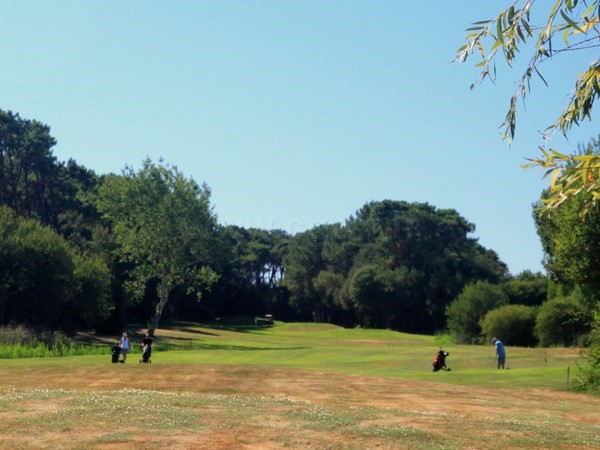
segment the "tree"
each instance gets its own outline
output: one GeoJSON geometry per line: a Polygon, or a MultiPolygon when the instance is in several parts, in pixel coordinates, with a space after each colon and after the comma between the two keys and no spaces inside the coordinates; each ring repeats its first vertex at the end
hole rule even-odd
{"type": "Polygon", "coordinates": [[[307,318],[312,316],[316,322],[324,322],[327,317],[327,298],[320,295],[315,282],[320,272],[327,269],[322,253],[325,240],[335,225],[323,225],[297,234],[290,239],[287,254],[284,261],[286,272],[283,283],[289,289],[291,294],[290,301],[292,305],[302,317],[307,318]]]}
{"type": "Polygon", "coordinates": [[[501,306],[508,304],[508,298],[500,286],[491,284],[484,281],[480,281],[466,286],[459,296],[449,304],[446,312],[448,319],[448,328],[450,333],[454,335],[459,343],[469,343],[477,341],[480,337],[481,333],[481,321],[488,312],[501,306]]]}
{"type": "Polygon", "coordinates": [[[485,249],[469,235],[476,228],[453,210],[439,210],[431,205],[388,200],[367,203],[343,224],[321,226],[294,236],[290,242],[286,265],[285,284],[290,291],[292,302],[305,312],[313,312],[317,320],[336,320],[347,325],[377,326],[412,332],[431,332],[445,327],[445,307],[459,294],[466,284],[480,280],[503,281],[507,274],[506,267],[493,251],[485,249]]]}
{"type": "Polygon", "coordinates": [[[387,266],[379,266],[375,264],[367,264],[358,268],[353,272],[349,282],[349,295],[359,314],[362,325],[378,328],[397,329],[413,331],[422,327],[421,318],[419,312],[424,310],[415,300],[421,280],[417,270],[404,267],[393,269],[387,266]]]}
{"type": "MultiPolygon", "coordinates": [[[[585,353],[587,364],[581,367],[578,378],[575,385],[575,389],[580,390],[587,390],[600,392],[600,327],[596,326],[592,331],[590,338],[590,344],[585,353]]],[[[596,324],[600,323],[600,317],[596,317],[595,322],[596,324]]]]}
{"type": "MultiPolygon", "coordinates": [[[[287,290],[282,285],[284,270],[283,261],[287,251],[288,233],[281,230],[271,230],[267,231],[254,228],[246,229],[237,225],[219,226],[218,236],[220,244],[217,252],[219,280],[196,308],[195,316],[203,319],[236,315],[253,315],[270,313],[283,320],[293,319],[293,312],[287,300],[287,290]]],[[[194,311],[190,311],[193,306],[187,302],[186,313],[194,315],[194,311]]]]}
{"type": "Polygon", "coordinates": [[[488,312],[481,321],[481,325],[482,333],[486,336],[487,340],[495,336],[500,337],[505,345],[522,346],[534,346],[536,343],[536,338],[534,334],[537,312],[536,307],[514,304],[499,307],[488,312]]]}
{"type": "Polygon", "coordinates": [[[547,276],[540,273],[535,273],[527,270],[509,279],[502,284],[502,287],[509,299],[509,304],[518,304],[531,306],[540,305],[547,300],[548,292],[548,286],[549,280],[547,276]]]}
{"type": "Polygon", "coordinates": [[[431,332],[445,327],[445,309],[467,284],[480,280],[498,282],[504,279],[507,273],[506,265],[501,262],[493,251],[485,249],[468,234],[475,232],[475,226],[467,221],[452,209],[438,209],[428,204],[386,200],[365,204],[345,225],[352,237],[355,254],[352,258],[352,270],[356,270],[362,266],[374,264],[379,267],[388,267],[392,270],[397,301],[390,304],[400,309],[394,313],[393,309],[387,312],[401,318],[407,307],[406,301],[410,301],[410,325],[405,322],[396,323],[395,328],[407,331],[431,332]],[[403,295],[410,291],[409,300],[403,295]],[[404,328],[398,328],[401,323],[404,328]]]}
{"type": "Polygon", "coordinates": [[[545,346],[554,345],[561,345],[568,346],[578,344],[578,338],[590,332],[592,317],[581,302],[574,296],[568,297],[560,297],[554,298],[544,303],[541,307],[536,321],[535,330],[536,335],[541,345],[545,346]]]}
{"type": "Polygon", "coordinates": [[[67,306],[71,304],[75,295],[75,288],[73,254],[65,241],[48,227],[44,227],[35,220],[18,218],[13,212],[4,210],[2,221],[2,239],[9,247],[8,261],[10,269],[3,282],[6,293],[5,315],[4,319],[30,325],[54,329],[63,328],[64,324],[62,320],[67,306]]]}
{"type": "MultiPolygon", "coordinates": [[[[550,275],[561,284],[571,289],[577,286],[587,287],[592,294],[600,292],[600,244],[600,208],[589,209],[584,220],[580,213],[590,199],[591,193],[584,193],[564,204],[550,215],[534,215],[538,234],[541,240],[545,256],[544,264],[550,275]]],[[[587,146],[580,148],[580,153],[600,155],[600,138],[592,140],[587,146]]],[[[551,192],[547,190],[542,193],[542,202],[551,196],[551,192]]]]}
{"type": "Polygon", "coordinates": [[[154,334],[174,286],[185,285],[200,295],[203,289],[209,288],[219,276],[210,268],[211,248],[216,240],[216,219],[209,204],[210,191],[207,185],[200,186],[192,179],[187,179],[176,168],[160,163],[156,166],[150,159],[146,159],[137,174],[130,166],[125,168],[122,175],[107,177],[100,188],[98,206],[104,218],[111,221],[118,245],[117,252],[122,260],[135,264],[130,272],[131,280],[128,286],[137,296],[142,296],[147,285],[151,280],[156,280],[159,299],[149,326],[149,332],[154,334]]]}
{"type": "Polygon", "coordinates": [[[78,253],[69,247],[67,241],[47,226],[42,226],[37,220],[20,218],[8,207],[0,205],[0,323],[22,323],[37,327],[60,329],[71,332],[81,326],[93,326],[106,318],[111,308],[110,299],[110,275],[105,263],[101,259],[78,253]]]}
{"type": "Polygon", "coordinates": [[[60,167],[52,153],[52,148],[56,143],[55,139],[51,136],[49,127],[37,121],[23,119],[17,114],[0,110],[0,204],[8,205],[21,217],[39,219],[43,224],[51,226],[54,230],[58,230],[58,220],[60,197],[60,167]]]}
{"type": "MultiPolygon", "coordinates": [[[[514,63],[520,51],[530,41],[534,42],[532,55],[517,83],[516,91],[510,100],[510,105],[502,126],[504,130],[503,137],[510,142],[514,139],[517,122],[517,104],[519,99],[525,100],[531,89],[531,80],[536,76],[546,85],[540,69],[545,62],[559,60],[560,56],[575,51],[592,51],[592,57],[597,58],[592,50],[600,46],[600,1],[556,0],[548,11],[545,22],[538,24],[531,23],[532,10],[537,7],[541,10],[544,6],[544,2],[535,5],[535,0],[516,0],[494,19],[477,22],[467,30],[466,43],[457,50],[456,62],[464,62],[476,51],[483,59],[475,65],[481,68],[479,83],[485,79],[494,79],[496,75],[496,61],[500,53],[509,67],[514,63]]],[[[582,192],[590,193],[582,207],[585,212],[600,201],[600,155],[569,155],[543,145],[540,149],[542,154],[540,158],[533,158],[526,167],[542,167],[551,179],[549,194],[543,201],[543,209],[551,210],[582,192]]],[[[594,102],[600,95],[600,59],[594,59],[589,66],[577,70],[579,74],[568,104],[555,121],[547,127],[544,134],[548,136],[558,130],[567,136],[572,127],[584,120],[590,120],[594,102]]]]}
{"type": "Polygon", "coordinates": [[[69,310],[69,315],[76,317],[74,323],[79,326],[88,327],[94,327],[101,323],[107,319],[114,306],[111,302],[111,274],[109,268],[100,257],[91,255],[78,255],[76,254],[74,258],[74,277],[78,287],[78,295],[77,300],[69,310]]]}

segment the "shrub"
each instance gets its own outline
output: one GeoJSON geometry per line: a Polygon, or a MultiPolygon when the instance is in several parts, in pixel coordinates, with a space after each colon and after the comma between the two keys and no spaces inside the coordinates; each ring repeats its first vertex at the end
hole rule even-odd
{"type": "Polygon", "coordinates": [[[36,339],[35,335],[33,331],[22,325],[14,325],[10,326],[4,326],[0,327],[0,345],[9,345],[26,344],[31,345],[35,343],[36,339]]]}
{"type": "Polygon", "coordinates": [[[69,346],[72,342],[62,332],[50,330],[35,330],[22,325],[11,325],[0,327],[0,345],[4,345],[8,346],[19,345],[34,347],[42,344],[48,347],[69,346]]]}
{"type": "Polygon", "coordinates": [[[99,354],[106,354],[111,351],[108,346],[84,346],[75,344],[61,332],[44,330],[35,331],[22,325],[0,326],[0,359],[43,357],[69,356],[99,354]]]}
{"type": "Polygon", "coordinates": [[[484,281],[480,281],[473,284],[467,285],[463,291],[455,300],[451,302],[447,309],[446,314],[448,318],[448,326],[450,333],[456,337],[457,343],[473,343],[479,340],[481,332],[480,322],[487,312],[500,306],[508,304],[508,297],[501,287],[484,281]]]}
{"type": "Polygon", "coordinates": [[[589,333],[591,320],[591,316],[585,307],[574,297],[558,297],[545,302],[541,307],[536,322],[535,329],[535,333],[539,341],[542,346],[558,345],[567,346],[575,345],[579,340],[582,335],[589,333]]]}
{"type": "Polygon", "coordinates": [[[580,367],[579,375],[574,385],[575,390],[600,392],[600,326],[598,326],[598,318],[596,321],[596,327],[590,336],[589,345],[585,352],[586,364],[580,367]]]}
{"type": "Polygon", "coordinates": [[[506,305],[487,313],[481,323],[482,332],[489,338],[496,336],[501,336],[504,343],[508,345],[523,346],[534,346],[537,340],[534,334],[537,312],[537,308],[523,305],[506,305]]]}

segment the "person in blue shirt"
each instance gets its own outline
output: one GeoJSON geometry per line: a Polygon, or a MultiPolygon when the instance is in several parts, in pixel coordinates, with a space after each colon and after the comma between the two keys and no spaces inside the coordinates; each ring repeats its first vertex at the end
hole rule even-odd
{"type": "Polygon", "coordinates": [[[501,341],[494,337],[493,339],[492,337],[492,343],[495,347],[496,351],[497,367],[499,369],[504,369],[505,367],[506,352],[503,344],[501,341]]]}

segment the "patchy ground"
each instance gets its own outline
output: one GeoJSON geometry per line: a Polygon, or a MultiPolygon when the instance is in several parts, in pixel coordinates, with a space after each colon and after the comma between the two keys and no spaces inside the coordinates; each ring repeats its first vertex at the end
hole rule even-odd
{"type": "Polygon", "coordinates": [[[483,388],[307,371],[234,366],[180,365],[130,365],[72,367],[68,372],[55,367],[8,369],[0,365],[0,448],[173,449],[271,449],[292,448],[315,449],[492,448],[600,448],[600,397],[544,390],[483,388]]]}

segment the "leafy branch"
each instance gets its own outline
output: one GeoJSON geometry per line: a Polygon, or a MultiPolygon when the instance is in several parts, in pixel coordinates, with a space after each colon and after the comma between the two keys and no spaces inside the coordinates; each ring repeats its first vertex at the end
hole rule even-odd
{"type": "MultiPolygon", "coordinates": [[[[534,26],[531,22],[532,10],[535,0],[517,0],[493,19],[477,22],[467,29],[466,43],[457,50],[455,62],[464,63],[472,53],[478,53],[483,59],[474,66],[482,69],[478,78],[471,86],[471,90],[486,79],[496,82],[496,61],[500,51],[505,62],[511,68],[522,46],[535,38],[533,55],[517,83],[517,89],[510,99],[509,108],[501,125],[503,138],[512,144],[517,126],[517,105],[520,98],[524,102],[531,89],[531,79],[536,76],[548,85],[539,69],[542,64],[565,52],[590,50],[600,46],[600,1],[556,0],[549,11],[546,22],[540,26],[534,26]]],[[[539,167],[547,170],[545,176],[551,176],[551,197],[545,200],[542,209],[550,211],[568,199],[582,192],[587,192],[591,194],[583,212],[596,205],[600,197],[600,158],[592,155],[569,156],[544,146],[541,157],[532,159],[524,167],[539,167]]],[[[567,107],[562,111],[554,123],[550,124],[542,134],[545,140],[558,129],[566,137],[571,128],[586,119],[591,121],[594,102],[600,95],[600,59],[596,59],[578,76],[567,107]]]]}

